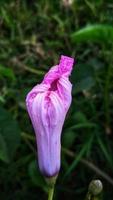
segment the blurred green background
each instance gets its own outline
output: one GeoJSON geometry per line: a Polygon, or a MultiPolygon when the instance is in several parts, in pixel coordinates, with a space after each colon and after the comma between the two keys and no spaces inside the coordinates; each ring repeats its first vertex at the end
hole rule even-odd
{"type": "Polygon", "coordinates": [[[71,199],[84,200],[89,182],[93,179],[98,178],[102,181],[104,186],[103,199],[113,200],[113,1],[95,0],[34,0],[0,0],[0,199],[3,200],[40,200],[47,199],[47,187],[38,169],[36,154],[36,145],[34,136],[34,132],[25,107],[25,98],[27,93],[31,88],[42,80],[44,75],[51,66],[58,63],[61,54],[72,56],[77,60],[71,78],[73,85],[73,101],[65,122],[62,135],[62,164],[55,191],[55,199],[71,199]]]}

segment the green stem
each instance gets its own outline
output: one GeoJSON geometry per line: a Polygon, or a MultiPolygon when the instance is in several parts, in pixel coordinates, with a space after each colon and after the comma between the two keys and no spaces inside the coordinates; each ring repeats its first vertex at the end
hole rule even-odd
{"type": "Polygon", "coordinates": [[[54,186],[52,187],[50,187],[48,193],[48,200],[53,200],[54,190],[54,186]]]}
{"type": "Polygon", "coordinates": [[[91,194],[88,194],[85,199],[86,200],[100,200],[99,197],[95,197],[94,195],[93,198],[91,194]]]}
{"type": "Polygon", "coordinates": [[[112,68],[111,64],[108,68],[108,69],[105,82],[105,100],[104,98],[105,104],[105,111],[106,119],[106,123],[109,127],[110,119],[110,110],[109,106],[110,100],[109,102],[110,97],[109,99],[109,94],[110,80],[112,72],[112,68]]]}

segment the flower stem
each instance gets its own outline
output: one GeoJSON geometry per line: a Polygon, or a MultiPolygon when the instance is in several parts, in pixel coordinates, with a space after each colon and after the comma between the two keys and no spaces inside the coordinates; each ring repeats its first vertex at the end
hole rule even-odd
{"type": "Polygon", "coordinates": [[[52,187],[50,187],[48,191],[48,200],[53,200],[54,190],[54,186],[52,187]]]}
{"type": "Polygon", "coordinates": [[[54,190],[57,177],[57,174],[56,176],[49,178],[45,178],[46,182],[48,186],[48,200],[53,200],[54,190]]]}

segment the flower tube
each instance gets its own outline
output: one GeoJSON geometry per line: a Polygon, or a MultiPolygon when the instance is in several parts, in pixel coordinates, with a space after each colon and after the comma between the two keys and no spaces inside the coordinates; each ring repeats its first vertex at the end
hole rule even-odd
{"type": "Polygon", "coordinates": [[[72,85],[69,80],[69,76],[72,70],[74,59],[69,57],[65,56],[62,55],[59,64],[51,68],[47,74],[45,75],[43,80],[41,84],[37,84],[28,94],[26,98],[26,103],[27,109],[35,131],[36,137],[37,146],[38,154],[38,161],[40,170],[45,177],[52,177],[56,176],[59,172],[60,168],[60,164],[61,142],[61,135],[62,129],[66,115],[71,103],[72,97],[71,95],[72,85]]]}

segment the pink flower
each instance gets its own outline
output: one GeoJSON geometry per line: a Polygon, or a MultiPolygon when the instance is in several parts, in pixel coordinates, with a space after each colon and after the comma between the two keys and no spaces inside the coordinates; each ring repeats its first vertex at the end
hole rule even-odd
{"type": "Polygon", "coordinates": [[[72,86],[69,80],[69,76],[72,70],[74,59],[66,56],[61,55],[61,59],[59,65],[53,66],[45,76],[41,84],[37,84],[28,94],[26,100],[26,106],[35,131],[37,144],[38,154],[39,168],[43,175],[47,177],[51,177],[57,175],[60,169],[60,153],[61,145],[60,141],[62,129],[66,115],[67,112],[70,106],[72,98],[71,94],[72,86]]]}

